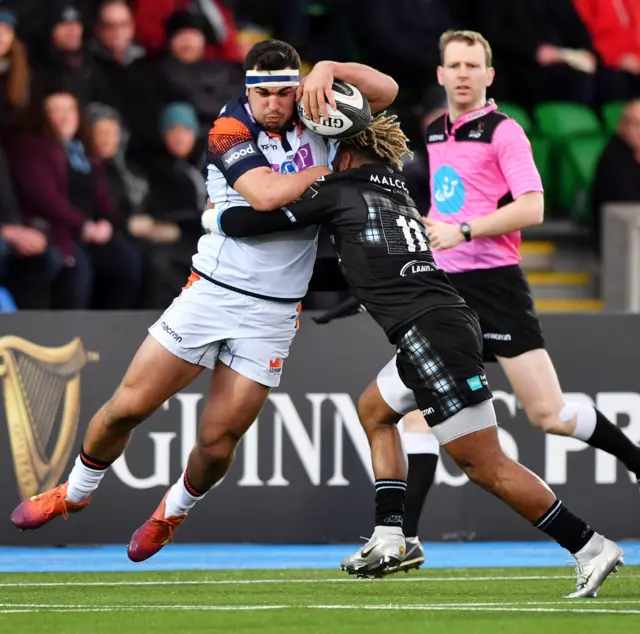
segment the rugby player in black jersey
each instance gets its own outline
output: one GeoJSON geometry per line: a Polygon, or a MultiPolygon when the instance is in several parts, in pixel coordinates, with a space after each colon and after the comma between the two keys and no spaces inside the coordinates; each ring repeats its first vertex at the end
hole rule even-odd
{"type": "Polygon", "coordinates": [[[402,560],[405,548],[403,522],[407,461],[395,422],[418,405],[438,440],[471,481],[492,493],[571,553],[576,558],[578,579],[576,590],[567,597],[594,597],[611,571],[624,562],[621,547],[597,533],[581,519],[572,514],[539,477],[509,457],[501,449],[494,410],[482,360],[482,337],[477,317],[451,285],[445,272],[436,267],[429,245],[429,236],[399,170],[403,155],[408,153],[406,138],[394,116],[376,116],[368,129],[355,137],[340,142],[333,163],[334,173],[320,179],[296,202],[271,212],[260,212],[244,206],[207,214],[206,229],[235,238],[247,237],[321,224],[327,226],[345,277],[355,296],[381,327],[398,352],[360,397],[357,411],[371,447],[376,491],[375,529],[369,541],[342,565],[343,569],[360,576],[377,576],[393,570],[402,560]]]}

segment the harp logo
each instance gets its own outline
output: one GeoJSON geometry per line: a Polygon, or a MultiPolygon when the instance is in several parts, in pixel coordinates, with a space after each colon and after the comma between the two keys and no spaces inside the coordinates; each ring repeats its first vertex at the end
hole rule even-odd
{"type": "Polygon", "coordinates": [[[25,499],[56,486],[65,469],[76,438],[80,409],[80,374],[87,361],[97,360],[97,354],[86,352],[80,339],[76,338],[61,347],[44,347],[15,336],[0,337],[0,370],[8,432],[17,482],[21,498],[25,499]]]}

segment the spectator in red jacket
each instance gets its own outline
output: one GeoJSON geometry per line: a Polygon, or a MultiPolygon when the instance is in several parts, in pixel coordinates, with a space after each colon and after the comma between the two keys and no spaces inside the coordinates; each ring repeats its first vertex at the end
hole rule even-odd
{"type": "Polygon", "coordinates": [[[53,303],[55,308],[85,309],[91,307],[110,309],[128,309],[136,307],[141,279],[141,256],[135,246],[113,229],[117,220],[114,202],[100,162],[94,158],[76,97],[68,91],[59,88],[45,92],[33,101],[19,125],[8,138],[7,147],[17,191],[24,213],[44,226],[51,242],[64,255],[65,269],[58,279],[54,290],[53,303]]]}
{"type": "Polygon", "coordinates": [[[232,13],[222,0],[137,0],[135,6],[136,40],[151,53],[160,51],[165,43],[165,25],[170,16],[177,11],[186,10],[204,17],[207,23],[207,39],[208,43],[205,54],[206,59],[216,59],[234,62],[243,62],[243,56],[238,40],[238,32],[232,13]]]}
{"type": "Polygon", "coordinates": [[[604,97],[601,101],[630,99],[640,95],[640,2],[636,0],[574,0],[575,5],[590,33],[597,51],[601,57],[604,67],[601,77],[601,91],[604,97]]]}

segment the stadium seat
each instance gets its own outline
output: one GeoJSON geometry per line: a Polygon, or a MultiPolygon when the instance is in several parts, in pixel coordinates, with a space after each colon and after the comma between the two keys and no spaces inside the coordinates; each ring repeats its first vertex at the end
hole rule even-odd
{"type": "Polygon", "coordinates": [[[541,134],[548,138],[559,141],[579,135],[595,135],[602,132],[602,126],[594,111],[584,106],[578,104],[559,102],[550,102],[541,104],[535,108],[534,114],[541,134]]]}
{"type": "Polygon", "coordinates": [[[597,163],[608,140],[608,135],[602,134],[571,139],[566,139],[563,149],[560,162],[560,185],[559,196],[561,205],[565,208],[576,221],[584,221],[590,216],[590,192],[597,163]]]}
{"type": "Polygon", "coordinates": [[[602,116],[606,130],[612,133],[616,133],[625,103],[623,102],[611,102],[602,106],[602,116]]]}
{"type": "Polygon", "coordinates": [[[521,125],[527,135],[533,132],[534,125],[532,120],[525,108],[513,103],[499,103],[499,110],[514,120],[521,125]]]}
{"type": "Polygon", "coordinates": [[[4,287],[0,287],[0,312],[13,312],[17,311],[17,307],[13,298],[10,292],[4,287]]]}

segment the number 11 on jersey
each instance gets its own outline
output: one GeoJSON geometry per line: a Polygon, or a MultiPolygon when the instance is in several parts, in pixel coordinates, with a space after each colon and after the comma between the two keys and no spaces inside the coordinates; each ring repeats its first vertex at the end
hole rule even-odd
{"type": "Polygon", "coordinates": [[[429,248],[428,242],[426,236],[426,230],[416,219],[412,218],[407,219],[405,216],[399,216],[396,220],[396,224],[401,228],[408,247],[408,252],[420,252],[427,251],[429,248]]]}

